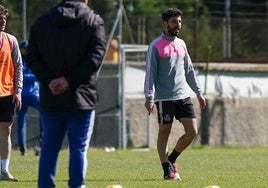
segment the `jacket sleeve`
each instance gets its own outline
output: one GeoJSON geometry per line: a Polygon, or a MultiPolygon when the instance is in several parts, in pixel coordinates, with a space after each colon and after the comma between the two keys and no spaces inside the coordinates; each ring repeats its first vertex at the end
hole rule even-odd
{"type": "Polygon", "coordinates": [[[20,93],[22,92],[23,84],[23,69],[21,53],[20,53],[17,39],[13,36],[12,35],[8,35],[9,38],[13,41],[13,45],[11,53],[13,63],[14,67],[15,74],[14,75],[14,89],[16,93],[20,93]]]}
{"type": "Polygon", "coordinates": [[[199,82],[198,81],[191,59],[188,53],[186,53],[184,61],[185,61],[185,72],[186,80],[191,89],[194,91],[197,96],[198,97],[202,96],[202,94],[199,82]]]}
{"type": "Polygon", "coordinates": [[[146,60],[146,69],[144,87],[144,93],[146,101],[147,102],[153,102],[154,98],[154,88],[156,76],[157,70],[157,66],[158,56],[157,49],[154,47],[150,45],[147,53],[146,60]]]}

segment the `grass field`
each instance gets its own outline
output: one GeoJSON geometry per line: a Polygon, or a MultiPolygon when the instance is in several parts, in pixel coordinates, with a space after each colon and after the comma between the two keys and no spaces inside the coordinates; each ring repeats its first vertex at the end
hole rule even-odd
{"type": "MultiPolygon", "coordinates": [[[[88,154],[89,167],[86,179],[86,185],[90,188],[105,188],[109,185],[114,184],[119,184],[126,188],[203,188],[209,185],[217,185],[223,188],[268,188],[268,147],[262,147],[239,148],[227,147],[200,147],[194,146],[185,151],[178,160],[182,181],[164,181],[162,171],[157,154],[155,149],[148,151],[116,150],[115,152],[108,152],[98,149],[91,149],[88,154]]],[[[19,152],[15,150],[12,153],[12,160],[10,165],[10,169],[13,175],[19,178],[20,182],[10,182],[0,181],[0,188],[32,188],[37,187],[37,173],[39,157],[35,156],[33,151],[28,151],[28,156],[24,157],[20,156],[19,152]]],[[[67,187],[68,175],[68,150],[63,150],[60,154],[56,180],[57,188],[63,188],[67,187]]]]}

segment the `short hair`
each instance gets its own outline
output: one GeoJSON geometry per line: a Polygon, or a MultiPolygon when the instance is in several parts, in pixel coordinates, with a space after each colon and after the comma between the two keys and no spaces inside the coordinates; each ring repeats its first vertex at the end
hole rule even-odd
{"type": "Polygon", "coordinates": [[[8,16],[9,14],[9,13],[8,9],[4,7],[4,6],[0,4],[0,15],[3,15],[8,16]]]}
{"type": "Polygon", "coordinates": [[[180,10],[176,8],[169,8],[165,10],[162,14],[162,21],[168,21],[170,17],[175,17],[183,15],[183,12],[180,10]]]}

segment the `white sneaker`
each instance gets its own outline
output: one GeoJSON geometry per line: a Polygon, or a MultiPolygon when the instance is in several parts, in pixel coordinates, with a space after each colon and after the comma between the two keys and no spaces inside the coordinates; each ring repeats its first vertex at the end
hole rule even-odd
{"type": "Polygon", "coordinates": [[[8,172],[1,172],[0,180],[9,181],[19,182],[18,181],[18,179],[14,177],[8,172]]]}
{"type": "Polygon", "coordinates": [[[172,164],[174,170],[174,174],[175,174],[177,180],[181,180],[181,178],[178,172],[179,169],[177,164],[175,163],[172,164]]]}

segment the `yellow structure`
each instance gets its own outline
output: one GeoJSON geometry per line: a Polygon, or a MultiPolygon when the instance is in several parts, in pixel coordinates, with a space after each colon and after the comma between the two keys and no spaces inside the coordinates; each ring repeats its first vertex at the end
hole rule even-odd
{"type": "Polygon", "coordinates": [[[118,61],[118,41],[117,39],[113,39],[112,38],[111,43],[106,56],[104,60],[106,62],[117,63],[118,61]]]}

